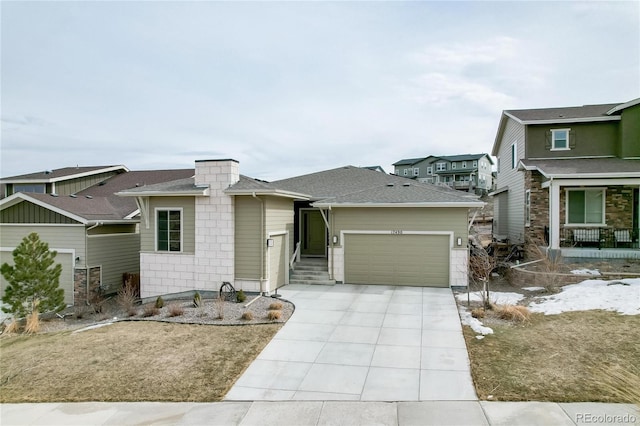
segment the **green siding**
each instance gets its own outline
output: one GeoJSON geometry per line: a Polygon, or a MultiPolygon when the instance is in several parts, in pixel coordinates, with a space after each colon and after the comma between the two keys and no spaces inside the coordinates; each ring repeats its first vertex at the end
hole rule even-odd
{"type": "Polygon", "coordinates": [[[69,224],[80,223],[68,217],[43,207],[27,201],[24,201],[3,209],[0,213],[0,219],[1,223],[36,223],[59,224],[69,224]]]}
{"type": "Polygon", "coordinates": [[[235,276],[239,279],[261,279],[260,266],[261,265],[260,258],[261,254],[260,245],[261,241],[264,241],[264,237],[261,237],[262,203],[258,200],[250,196],[235,196],[235,276]]]}
{"type": "Polygon", "coordinates": [[[620,127],[620,145],[619,156],[623,158],[640,158],[640,105],[636,105],[636,106],[628,108],[622,111],[622,117],[620,127]]]}
{"type": "Polygon", "coordinates": [[[140,235],[135,233],[129,234],[108,234],[88,236],[88,262],[90,266],[102,266],[102,283],[107,293],[116,293],[121,287],[123,273],[138,273],[140,269],[140,257],[139,253],[140,241],[140,235]]]}
{"type": "Polygon", "coordinates": [[[183,253],[195,253],[195,199],[192,197],[150,197],[149,202],[149,228],[142,222],[140,226],[141,242],[141,248],[142,252],[156,252],[155,244],[156,222],[156,209],[173,208],[182,208],[182,226],[183,224],[182,235],[183,242],[182,249],[183,253]]]}
{"type": "Polygon", "coordinates": [[[113,171],[111,172],[101,173],[96,175],[73,179],[68,181],[56,182],[55,185],[55,192],[59,195],[68,195],[76,193],[99,183],[117,174],[117,172],[113,171]]]}
{"type": "Polygon", "coordinates": [[[579,123],[575,123],[551,125],[531,125],[527,126],[526,136],[527,140],[527,147],[526,158],[548,158],[594,156],[615,156],[618,137],[618,130],[619,122],[615,121],[613,122],[579,123]],[[570,129],[570,144],[573,148],[568,151],[550,151],[550,131],[553,129],[570,129]]]}
{"type": "Polygon", "coordinates": [[[406,208],[336,208],[332,209],[333,218],[332,231],[333,235],[337,235],[344,230],[408,231],[454,231],[454,239],[460,237],[466,243],[468,236],[468,208],[406,208]]]}

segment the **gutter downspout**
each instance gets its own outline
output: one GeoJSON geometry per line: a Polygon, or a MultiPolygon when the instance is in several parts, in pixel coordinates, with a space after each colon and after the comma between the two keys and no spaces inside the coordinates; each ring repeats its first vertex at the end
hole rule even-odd
{"type": "Polygon", "coordinates": [[[85,302],[87,306],[90,304],[89,297],[89,290],[90,279],[88,259],[88,237],[89,231],[103,225],[103,222],[97,221],[95,224],[86,229],[85,234],[85,259],[86,279],[86,287],[85,292],[86,298],[85,302]]]}
{"type": "Polygon", "coordinates": [[[252,194],[252,197],[259,201],[261,204],[261,220],[260,227],[261,225],[260,248],[260,293],[263,294],[265,293],[264,284],[264,267],[265,247],[266,243],[264,237],[265,225],[265,221],[264,200],[257,196],[255,190],[252,194]]]}

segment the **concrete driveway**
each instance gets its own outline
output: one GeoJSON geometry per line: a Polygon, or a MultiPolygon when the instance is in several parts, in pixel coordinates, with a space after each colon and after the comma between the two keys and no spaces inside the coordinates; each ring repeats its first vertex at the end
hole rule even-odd
{"type": "Polygon", "coordinates": [[[229,401],[298,400],[422,401],[429,400],[477,400],[470,375],[469,362],[455,301],[451,289],[352,285],[321,286],[317,285],[288,285],[278,290],[284,299],[292,301],[296,307],[294,314],[235,384],[224,399],[229,401]]]}

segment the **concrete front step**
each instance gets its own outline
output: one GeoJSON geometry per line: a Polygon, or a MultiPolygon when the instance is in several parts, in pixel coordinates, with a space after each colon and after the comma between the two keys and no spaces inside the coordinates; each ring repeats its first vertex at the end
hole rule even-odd
{"type": "Polygon", "coordinates": [[[294,284],[313,285],[335,285],[335,280],[313,280],[295,279],[291,278],[293,279],[290,279],[289,284],[294,284]]]}

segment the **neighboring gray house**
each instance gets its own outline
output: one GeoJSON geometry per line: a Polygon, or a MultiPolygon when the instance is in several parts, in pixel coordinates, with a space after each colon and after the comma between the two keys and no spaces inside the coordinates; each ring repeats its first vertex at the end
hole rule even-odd
{"type": "Polygon", "coordinates": [[[421,182],[446,185],[455,189],[468,191],[473,190],[484,193],[490,191],[493,186],[492,167],[494,163],[489,154],[469,154],[449,156],[430,156],[419,158],[404,159],[394,163],[395,175],[416,179],[421,182]]]}
{"type": "Polygon", "coordinates": [[[640,220],[640,98],[621,104],[607,104],[572,107],[503,111],[492,153],[498,160],[497,188],[494,192],[494,235],[514,243],[544,241],[551,250],[561,250],[565,257],[617,257],[640,258],[638,247],[638,224],[640,220]]]}
{"type": "MultiPolygon", "coordinates": [[[[117,197],[113,193],[129,188],[171,179],[193,176],[194,170],[129,171],[123,166],[108,166],[110,167],[71,168],[40,174],[33,174],[3,179],[12,195],[0,200],[0,263],[13,261],[12,252],[24,237],[32,232],[37,232],[50,248],[59,252],[56,259],[63,267],[60,283],[65,292],[65,302],[70,305],[87,303],[99,287],[105,294],[119,291],[123,273],[137,273],[139,269],[139,252],[140,242],[138,208],[134,200],[117,197]],[[15,192],[16,189],[32,190],[36,192],[15,192]],[[23,187],[18,185],[32,185],[23,187]]],[[[0,278],[0,296],[6,285],[4,278],[0,278]]]]}
{"type": "Polygon", "coordinates": [[[483,206],[477,197],[359,167],[348,166],[273,182],[264,182],[240,175],[238,161],[228,159],[196,161],[196,177],[121,191],[119,196],[136,200],[141,209],[141,291],[143,297],[197,290],[217,290],[224,281],[232,282],[236,288],[268,294],[290,282],[290,273],[298,274],[309,261],[324,269],[324,280],[333,283],[430,286],[467,286],[468,209],[483,206]]]}

